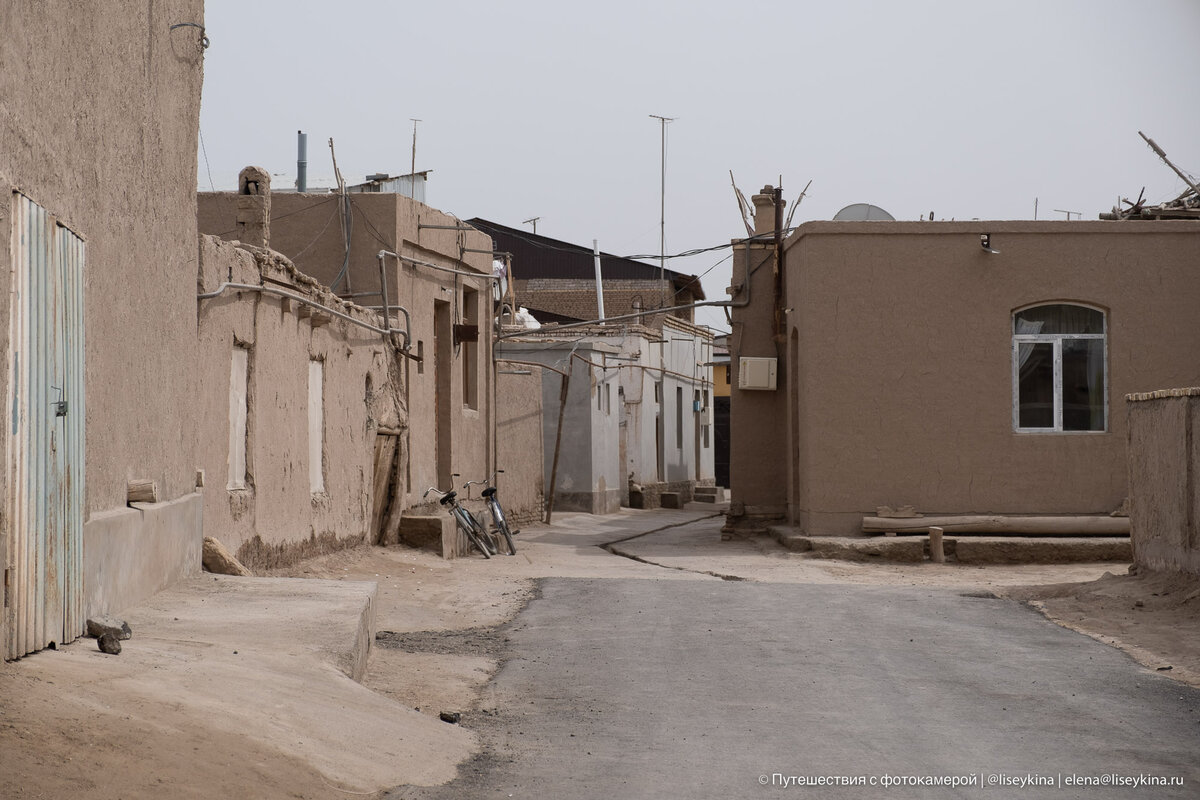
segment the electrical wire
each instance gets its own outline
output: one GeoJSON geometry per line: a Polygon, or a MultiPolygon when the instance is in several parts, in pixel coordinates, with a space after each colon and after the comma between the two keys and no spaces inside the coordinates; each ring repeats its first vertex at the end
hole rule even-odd
{"type": "Polygon", "coordinates": [[[351,197],[350,204],[355,212],[356,211],[362,219],[366,226],[368,232],[377,242],[381,244],[390,251],[399,252],[395,243],[387,240],[374,224],[364,208],[351,197]]]}
{"type": "MultiPolygon", "coordinates": [[[[563,246],[551,244],[543,237],[503,226],[507,234],[540,249],[586,255],[590,257],[594,255],[593,251],[578,245],[569,245],[563,246]]],[[[732,241],[717,245],[695,248],[677,253],[661,256],[667,259],[686,258],[733,247],[736,243],[732,241]]],[[[647,260],[660,258],[659,254],[614,255],[601,252],[601,258],[616,258],[630,260],[647,260]]],[[[738,240],[737,244],[747,241],[763,241],[773,239],[774,231],[738,240]]],[[[783,235],[789,235],[798,225],[784,229],[783,235]]],[[[645,266],[651,267],[654,265],[647,264],[645,266]]]]}
{"type": "MultiPolygon", "coordinates": [[[[312,205],[303,207],[294,211],[279,215],[272,214],[271,219],[272,222],[287,218],[294,215],[311,211],[337,199],[337,195],[330,195],[328,198],[312,205]]],[[[232,233],[236,233],[238,229],[237,228],[216,234],[217,237],[223,237],[232,233]]]]}
{"type": "Polygon", "coordinates": [[[337,209],[335,209],[321,230],[312,241],[295,255],[289,258],[294,264],[310,249],[321,239],[332,222],[337,216],[337,209]]]}
{"type": "Polygon", "coordinates": [[[210,183],[210,190],[215,192],[215,187],[211,173],[211,168],[207,154],[203,136],[202,129],[198,128],[199,139],[202,153],[205,161],[206,169],[210,183]]]}

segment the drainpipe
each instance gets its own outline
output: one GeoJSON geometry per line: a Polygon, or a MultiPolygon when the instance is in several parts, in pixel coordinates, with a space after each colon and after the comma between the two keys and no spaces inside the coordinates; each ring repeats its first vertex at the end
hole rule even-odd
{"type": "Polygon", "coordinates": [[[307,186],[307,134],[298,130],[298,150],[297,173],[297,191],[301,193],[306,192],[307,186]]]}

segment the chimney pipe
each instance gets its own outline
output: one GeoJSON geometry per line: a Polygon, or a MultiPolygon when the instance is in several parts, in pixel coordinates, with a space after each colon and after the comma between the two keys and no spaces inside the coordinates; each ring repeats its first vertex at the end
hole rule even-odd
{"type": "Polygon", "coordinates": [[[297,177],[296,186],[298,192],[302,193],[306,192],[307,186],[307,134],[298,130],[298,148],[297,177]]]}

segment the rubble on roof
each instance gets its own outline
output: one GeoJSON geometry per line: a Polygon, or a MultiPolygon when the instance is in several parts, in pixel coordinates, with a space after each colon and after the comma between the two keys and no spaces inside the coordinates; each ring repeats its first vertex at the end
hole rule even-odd
{"type": "Polygon", "coordinates": [[[1136,201],[1121,198],[1121,206],[1114,206],[1111,212],[1099,214],[1101,220],[1154,220],[1187,219],[1200,220],[1200,194],[1190,188],[1185,193],[1174,200],[1154,205],[1147,205],[1141,193],[1136,201]]]}
{"type": "Polygon", "coordinates": [[[1099,214],[1100,219],[1109,220],[1144,219],[1156,220],[1167,219],[1200,219],[1200,188],[1197,184],[1196,179],[1176,166],[1167,156],[1165,152],[1155,141],[1139,131],[1139,135],[1167,166],[1171,169],[1188,185],[1188,189],[1174,200],[1154,205],[1146,205],[1144,199],[1144,186],[1139,194],[1138,199],[1132,202],[1125,198],[1120,198],[1118,205],[1113,207],[1112,212],[1099,214]]]}

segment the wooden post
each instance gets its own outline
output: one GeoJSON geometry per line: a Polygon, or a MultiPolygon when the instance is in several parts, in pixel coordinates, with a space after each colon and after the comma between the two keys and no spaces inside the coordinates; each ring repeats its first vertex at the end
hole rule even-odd
{"type": "Polygon", "coordinates": [[[549,493],[546,502],[546,512],[545,521],[547,525],[551,523],[556,488],[557,468],[559,459],[562,429],[567,400],[570,372],[573,366],[569,361],[567,369],[562,376],[560,395],[560,404],[552,464],[549,493]]]}
{"type": "Polygon", "coordinates": [[[945,563],[945,558],[943,544],[943,529],[932,525],[929,529],[929,537],[930,555],[932,563],[945,563]]]}

